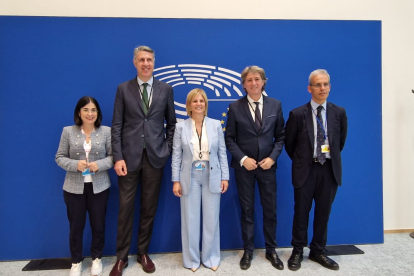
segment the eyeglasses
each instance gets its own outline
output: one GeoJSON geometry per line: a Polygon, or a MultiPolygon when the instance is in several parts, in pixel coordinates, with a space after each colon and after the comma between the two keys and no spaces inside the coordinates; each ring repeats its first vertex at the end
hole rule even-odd
{"type": "Polygon", "coordinates": [[[309,85],[315,87],[319,89],[323,87],[329,87],[330,85],[330,83],[328,82],[326,83],[318,83],[314,85],[310,84],[312,85],[309,85]]]}
{"type": "Polygon", "coordinates": [[[89,113],[94,114],[98,113],[97,109],[90,109],[92,110],[85,108],[83,109],[81,109],[81,111],[88,114],[89,113]]]}

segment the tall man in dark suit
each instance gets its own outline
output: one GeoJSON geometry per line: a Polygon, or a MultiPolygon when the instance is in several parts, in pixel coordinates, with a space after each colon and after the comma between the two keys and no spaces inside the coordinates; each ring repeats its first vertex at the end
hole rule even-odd
{"type": "Polygon", "coordinates": [[[241,216],[242,236],[244,244],[244,253],[240,263],[241,269],[245,270],[249,268],[252,260],[254,247],[254,211],[255,184],[257,180],[263,211],[263,227],[266,251],[266,257],[276,269],[282,270],[284,267],[275,250],[276,246],[276,226],[277,222],[276,215],[276,161],[282,150],[284,143],[284,120],[280,101],[263,95],[262,92],[267,81],[264,70],[256,66],[251,66],[244,69],[241,75],[243,87],[247,95],[230,105],[228,115],[225,138],[226,145],[232,156],[231,166],[235,169],[236,181],[242,213],[241,216]]]}
{"type": "Polygon", "coordinates": [[[128,264],[128,256],[132,235],[135,196],[139,181],[141,185],[141,200],[140,220],[138,238],[138,249],[137,262],[141,264],[145,272],[150,273],[155,272],[155,266],[147,254],[152,234],[153,223],[157,207],[164,166],[172,151],[172,144],[176,121],[172,86],[159,81],[153,77],[155,55],[153,50],[146,46],[141,46],[134,49],[134,55],[133,62],[137,70],[137,77],[118,86],[114,106],[112,128],[112,147],[115,164],[114,168],[118,176],[120,203],[118,222],[117,247],[117,261],[109,276],[117,276],[122,275],[123,270],[128,264]]]}
{"type": "Polygon", "coordinates": [[[308,243],[307,235],[309,215],[314,199],[315,205],[313,228],[313,236],[310,246],[309,258],[327,268],[338,271],[339,265],[323,253],[327,242],[327,227],[332,204],[342,177],[341,152],[344,146],[347,134],[347,118],[345,109],[326,101],[330,91],[330,76],[326,70],[319,69],[310,73],[308,90],[312,97],[310,102],[291,111],[286,126],[286,133],[285,148],[292,161],[292,181],[294,188],[294,198],[295,202],[292,235],[293,252],[287,264],[290,270],[299,270],[303,257],[303,249],[308,243]]]}

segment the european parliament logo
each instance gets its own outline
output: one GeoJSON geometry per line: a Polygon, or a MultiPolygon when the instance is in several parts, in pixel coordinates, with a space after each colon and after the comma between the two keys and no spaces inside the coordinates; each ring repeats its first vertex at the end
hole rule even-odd
{"type": "Polygon", "coordinates": [[[244,95],[240,79],[240,73],[236,72],[232,70],[216,66],[199,64],[179,64],[166,66],[160,68],[154,69],[154,77],[173,86],[174,90],[174,99],[177,121],[181,121],[188,118],[186,111],[186,99],[188,92],[195,88],[201,88],[205,91],[208,98],[208,116],[212,118],[220,120],[223,127],[223,131],[225,131],[225,124],[227,117],[227,112],[229,103],[237,100],[244,95]]]}

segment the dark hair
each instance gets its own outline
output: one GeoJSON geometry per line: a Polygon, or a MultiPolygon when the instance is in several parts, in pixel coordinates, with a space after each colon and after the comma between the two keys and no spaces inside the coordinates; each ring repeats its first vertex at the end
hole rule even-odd
{"type": "Polygon", "coordinates": [[[96,128],[100,127],[102,119],[102,115],[100,107],[97,101],[97,100],[92,97],[88,96],[85,96],[80,99],[79,100],[75,108],[74,113],[74,121],[76,125],[81,126],[82,124],[82,120],[79,115],[80,111],[81,108],[90,103],[91,103],[95,104],[98,113],[97,114],[97,118],[94,124],[96,128]]]}

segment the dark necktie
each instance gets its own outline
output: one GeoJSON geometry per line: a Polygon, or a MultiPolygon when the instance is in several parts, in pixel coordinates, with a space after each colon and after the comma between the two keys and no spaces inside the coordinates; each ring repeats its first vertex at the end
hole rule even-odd
{"type": "Polygon", "coordinates": [[[144,113],[147,114],[149,106],[148,99],[148,95],[146,87],[148,86],[148,83],[142,83],[143,87],[144,87],[142,96],[143,104],[144,113]]]}
{"type": "Polygon", "coordinates": [[[259,102],[253,102],[256,104],[255,113],[255,124],[258,130],[260,130],[262,126],[262,122],[261,115],[259,107],[259,102]]]}
{"type": "Polygon", "coordinates": [[[326,156],[325,153],[322,153],[321,148],[321,146],[325,144],[325,142],[324,133],[322,128],[323,124],[323,121],[321,113],[323,106],[318,106],[317,111],[317,117],[319,120],[319,122],[317,122],[317,158],[319,162],[323,165],[326,160],[326,156]]]}

